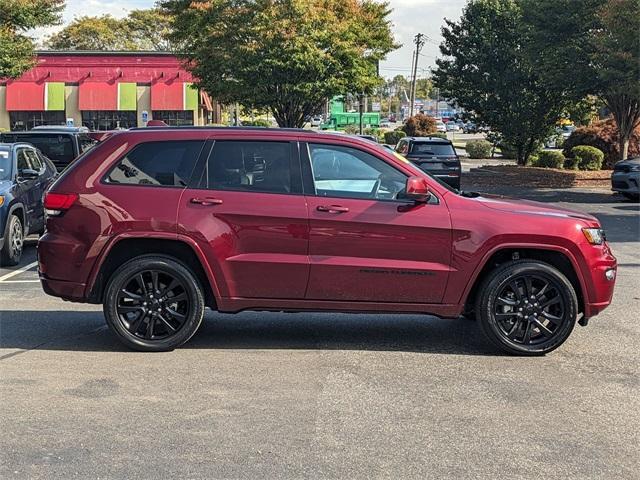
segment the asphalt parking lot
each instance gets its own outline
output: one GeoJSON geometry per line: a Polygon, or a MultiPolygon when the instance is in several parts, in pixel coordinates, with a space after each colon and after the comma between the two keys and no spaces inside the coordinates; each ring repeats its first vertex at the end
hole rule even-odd
{"type": "Polygon", "coordinates": [[[515,358],[498,353],[482,336],[475,322],[422,316],[319,314],[243,313],[235,316],[209,312],[199,333],[185,347],[170,353],[148,354],[125,351],[105,327],[100,307],[67,303],[43,294],[35,270],[35,241],[30,241],[21,266],[0,270],[0,478],[490,478],[637,479],[640,466],[640,340],[640,207],[604,190],[523,190],[512,188],[501,192],[559,204],[596,215],[602,221],[620,265],[613,305],[584,328],[578,326],[564,346],[543,358],[515,358]]]}

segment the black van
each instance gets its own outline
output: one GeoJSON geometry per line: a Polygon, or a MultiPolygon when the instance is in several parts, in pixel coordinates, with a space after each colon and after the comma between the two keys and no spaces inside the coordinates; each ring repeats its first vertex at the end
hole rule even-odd
{"type": "Polygon", "coordinates": [[[435,178],[442,181],[455,188],[460,190],[461,165],[460,160],[451,141],[437,137],[405,137],[400,140],[396,146],[395,151],[404,156],[412,163],[435,178]]]}
{"type": "Polygon", "coordinates": [[[88,131],[85,127],[43,126],[39,126],[27,131],[21,131],[5,132],[0,134],[0,142],[9,143],[14,143],[18,142],[31,144],[41,151],[44,155],[52,161],[58,171],[61,171],[82,153],[90,148],[98,142],[89,136],[88,131]]]}

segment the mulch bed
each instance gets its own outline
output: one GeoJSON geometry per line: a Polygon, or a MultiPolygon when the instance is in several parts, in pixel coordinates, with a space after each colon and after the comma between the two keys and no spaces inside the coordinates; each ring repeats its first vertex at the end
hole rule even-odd
{"type": "Polygon", "coordinates": [[[488,166],[471,169],[469,173],[463,174],[462,179],[465,186],[484,187],[518,186],[522,188],[569,188],[573,187],[594,188],[610,188],[611,182],[611,171],[604,170],[600,171],[584,171],[528,167],[509,165],[488,166]]]}

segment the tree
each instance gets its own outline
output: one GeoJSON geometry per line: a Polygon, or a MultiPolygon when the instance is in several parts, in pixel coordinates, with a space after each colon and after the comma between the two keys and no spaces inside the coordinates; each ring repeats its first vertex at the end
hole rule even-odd
{"type": "Polygon", "coordinates": [[[627,158],[630,139],[634,130],[640,123],[640,41],[638,35],[640,28],[640,1],[632,0],[520,0],[523,6],[524,17],[530,37],[529,55],[540,64],[540,75],[548,87],[560,92],[567,98],[578,100],[589,94],[599,96],[611,112],[619,130],[620,153],[622,160],[627,158]]]}
{"type": "Polygon", "coordinates": [[[32,39],[24,33],[29,30],[34,28],[58,24],[61,20],[61,13],[64,7],[64,0],[3,0],[0,10],[0,78],[14,78],[19,76],[33,65],[34,61],[33,54],[34,47],[32,39]]]}
{"type": "Polygon", "coordinates": [[[254,0],[250,1],[226,0],[161,0],[159,4],[174,20],[171,38],[189,70],[199,79],[198,86],[223,103],[230,104],[237,102],[248,107],[269,109],[281,127],[303,127],[305,116],[320,110],[327,98],[346,93],[371,93],[379,81],[376,71],[377,62],[396,46],[391,33],[388,4],[368,0],[254,0]]]}
{"type": "Polygon", "coordinates": [[[117,19],[109,15],[97,16],[83,16],[76,19],[60,31],[50,37],[47,42],[47,48],[63,50],[132,51],[166,51],[170,49],[168,38],[170,26],[170,19],[158,9],[132,10],[127,18],[117,19]]]}
{"type": "Polygon", "coordinates": [[[433,85],[431,79],[423,78],[418,78],[416,81],[416,98],[424,99],[428,99],[433,97],[433,85]]]}
{"type": "Polygon", "coordinates": [[[521,8],[515,0],[469,0],[458,23],[447,19],[442,31],[444,39],[439,49],[444,57],[435,61],[437,66],[433,73],[434,84],[440,88],[442,96],[471,112],[479,123],[486,124],[500,133],[505,142],[515,150],[518,163],[523,166],[529,157],[550,134],[565,105],[560,96],[541,82],[538,76],[538,70],[523,51],[528,37],[523,25],[521,8]]]}

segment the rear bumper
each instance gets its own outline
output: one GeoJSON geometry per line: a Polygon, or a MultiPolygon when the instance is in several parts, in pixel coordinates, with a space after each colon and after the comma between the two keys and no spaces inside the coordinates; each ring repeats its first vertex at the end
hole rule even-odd
{"type": "Polygon", "coordinates": [[[83,283],[68,282],[66,281],[49,279],[40,272],[40,279],[44,292],[49,295],[59,297],[65,300],[77,302],[85,302],[84,293],[86,285],[83,283]]]}

